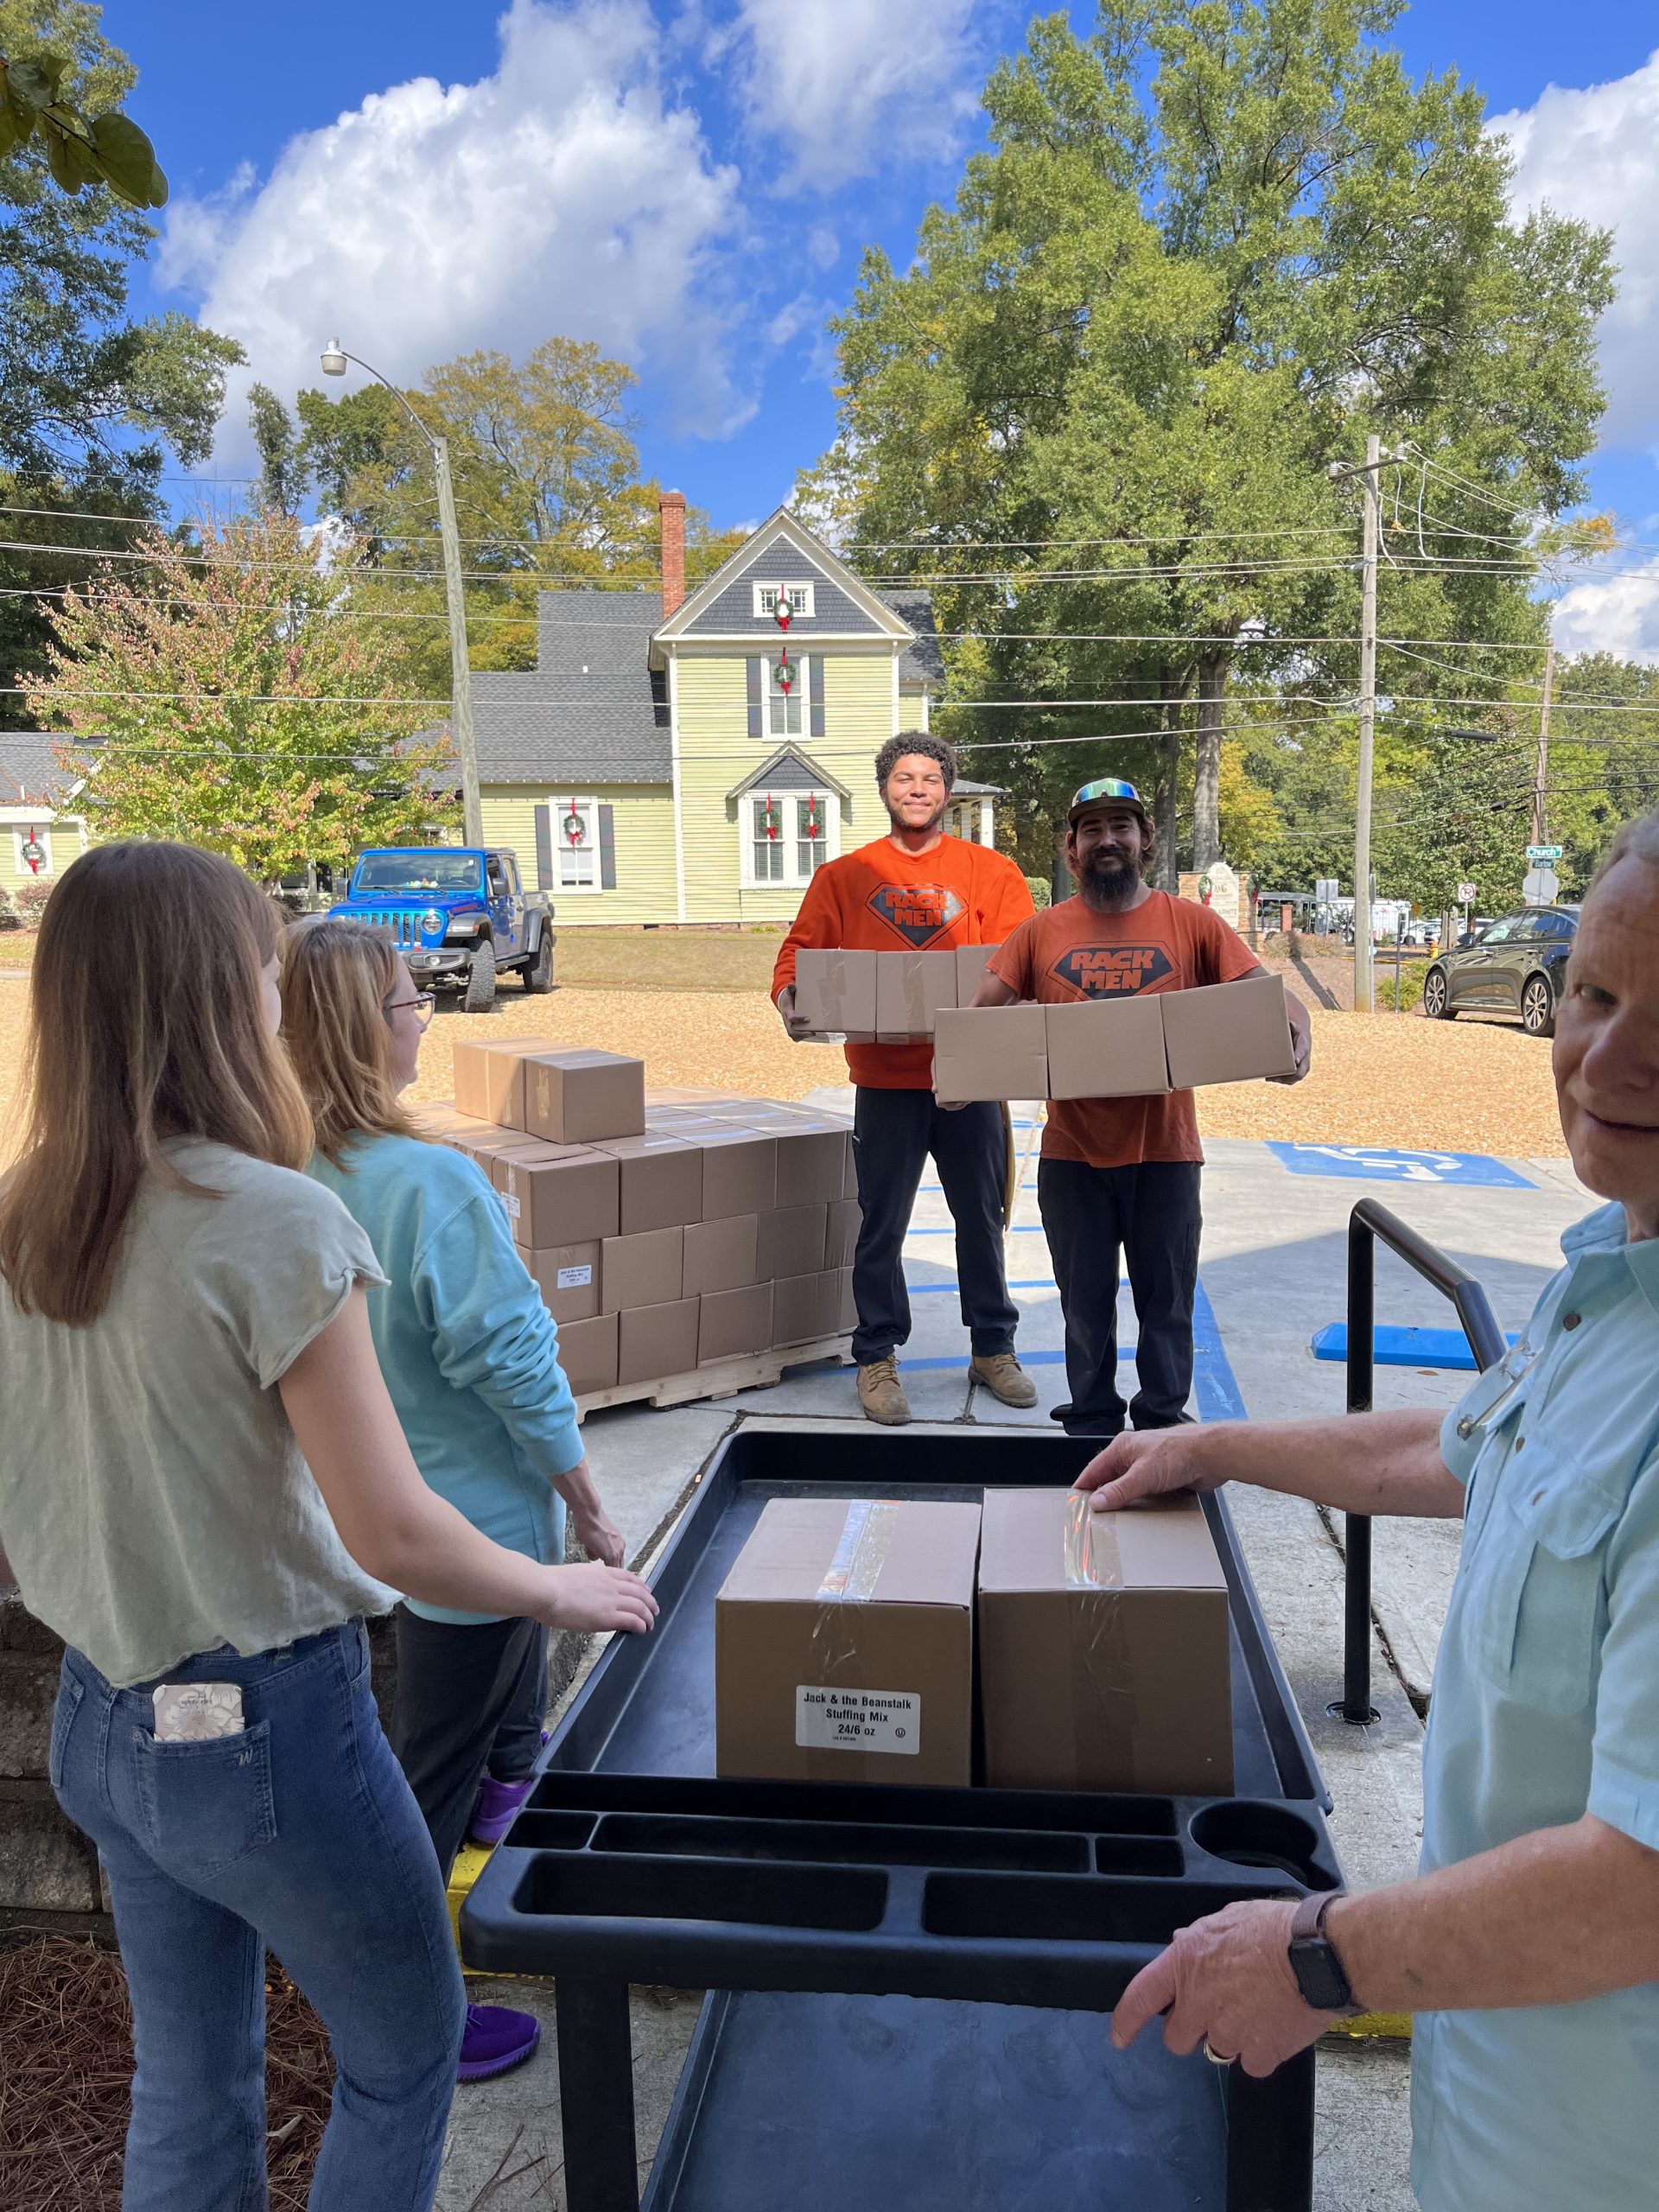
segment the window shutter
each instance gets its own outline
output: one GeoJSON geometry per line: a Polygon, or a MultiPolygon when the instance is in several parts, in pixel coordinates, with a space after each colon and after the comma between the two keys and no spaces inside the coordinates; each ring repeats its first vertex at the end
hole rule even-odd
{"type": "Polygon", "coordinates": [[[534,807],[536,851],[537,886],[538,889],[545,891],[555,887],[550,810],[547,804],[542,804],[534,807]]]}
{"type": "Polygon", "coordinates": [[[746,660],[748,736],[753,739],[763,737],[763,662],[760,657],[750,656],[746,660]]]}
{"type": "Polygon", "coordinates": [[[823,660],[821,655],[814,653],[809,663],[810,734],[814,740],[825,736],[823,660]]]}
{"type": "Polygon", "coordinates": [[[616,889],[615,849],[613,805],[601,803],[597,808],[601,883],[601,891],[616,889]]]}

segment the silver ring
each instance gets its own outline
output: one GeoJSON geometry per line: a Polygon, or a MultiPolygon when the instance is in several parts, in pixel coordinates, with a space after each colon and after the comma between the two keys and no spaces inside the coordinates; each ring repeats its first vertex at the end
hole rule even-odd
{"type": "Polygon", "coordinates": [[[1224,2056],[1215,2051],[1206,2036],[1202,2045],[1204,2056],[1212,2064],[1223,2068],[1229,2068],[1236,2062],[1236,2055],[1224,2056]]]}

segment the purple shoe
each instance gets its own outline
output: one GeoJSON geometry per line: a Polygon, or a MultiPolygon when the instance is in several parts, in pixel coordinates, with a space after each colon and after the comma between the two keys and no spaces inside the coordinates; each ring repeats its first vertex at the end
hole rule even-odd
{"type": "Polygon", "coordinates": [[[535,2016],[507,2008],[468,2004],[457,2076],[460,2081],[483,2079],[503,2074],[529,2060],[538,2046],[541,2026],[535,2016]]]}
{"type": "MultiPolygon", "coordinates": [[[[537,1777],[534,1773],[520,1781],[505,1783],[486,1774],[482,1779],[467,1830],[467,1840],[477,1844],[492,1846],[500,1841],[530,1794],[537,1777]]],[[[547,1732],[543,1732],[540,1741],[544,1748],[550,1738],[547,1732]]]]}

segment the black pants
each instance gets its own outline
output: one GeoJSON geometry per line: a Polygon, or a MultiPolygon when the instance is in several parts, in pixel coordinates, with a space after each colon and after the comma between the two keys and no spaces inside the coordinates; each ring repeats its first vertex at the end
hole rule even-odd
{"type": "Polygon", "coordinates": [[[446,1880],[463,1840],[485,1772],[501,1781],[523,1780],[535,1767],[547,1704],[547,1630],[543,1624],[523,1618],[474,1624],[432,1622],[400,1604],[393,1613],[397,1670],[389,1738],[425,1820],[446,1880]]]}
{"type": "Polygon", "coordinates": [[[1122,1430],[1127,1411],[1136,1429],[1170,1427],[1182,1421],[1192,1383],[1193,1353],[1192,1326],[1201,1223],[1199,1164],[1159,1161],[1109,1169],[1046,1157],[1039,1162],[1038,1200],[1061,1299],[1070,1403],[1052,1409],[1070,1434],[1109,1436],[1122,1430]],[[1128,1409],[1116,1387],[1116,1313],[1120,1247],[1125,1258],[1138,1322],[1137,1392],[1128,1409]]]}
{"type": "Polygon", "coordinates": [[[887,1357],[908,1339],[912,1320],[903,1269],[902,1248],[925,1160],[932,1154],[953,1222],[961,1313],[976,1356],[1011,1352],[1018,1314],[1007,1292],[1004,1260],[1003,1211],[1007,1172],[1007,1135],[1000,1106],[982,1101],[950,1112],[938,1107],[931,1090],[859,1087],[856,1093],[853,1144],[862,1221],[854,1261],[853,1286],[858,1319],[851,1348],[861,1365],[887,1357]]]}

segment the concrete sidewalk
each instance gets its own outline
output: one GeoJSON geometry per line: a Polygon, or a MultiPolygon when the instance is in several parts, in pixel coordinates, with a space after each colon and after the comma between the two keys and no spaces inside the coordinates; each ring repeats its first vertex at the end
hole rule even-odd
{"type": "MultiPolygon", "coordinates": [[[[1559,1258],[1560,1233],[1594,1205],[1562,1161],[1514,1162],[1527,1186],[1498,1188],[1295,1177],[1262,1144],[1211,1142],[1200,1275],[1216,1327],[1200,1350],[1194,1409],[1206,1419],[1242,1409],[1256,1420],[1341,1413],[1344,1370],[1312,1358],[1313,1332],[1344,1317],[1347,1217],[1357,1197],[1374,1195],[1484,1280],[1505,1329],[1518,1330],[1559,1258]]],[[[1333,1799],[1331,1827],[1351,1887],[1370,1887],[1411,1873],[1421,1836],[1421,1719],[1458,1550],[1455,1524],[1379,1522],[1376,1544],[1376,1607],[1385,1634],[1373,1653],[1374,1726],[1352,1730],[1325,1713],[1341,1689],[1343,1566],[1339,1526],[1302,1502],[1246,1492],[1232,1496],[1233,1511],[1268,1621],[1333,1799]]],[[[948,1219],[938,1187],[924,1185],[905,1252],[914,1316],[903,1375],[918,1421],[1051,1428],[1046,1409],[1065,1395],[1059,1306],[1036,1210],[1033,1113],[1016,1108],[1017,1141],[1027,1156],[1008,1243],[1010,1286],[1021,1311],[1020,1352],[1041,1395],[1034,1414],[1014,1414],[969,1386],[948,1219]]],[[[589,1461],[636,1561],[648,1558],[669,1531],[711,1453],[737,1424],[825,1422],[860,1428],[849,1369],[796,1370],[774,1388],[667,1412],[619,1408],[588,1419],[589,1461]]],[[[543,2053],[518,2074],[458,2091],[439,2201],[441,2212],[512,2212],[564,2205],[551,1989],[515,1980],[472,1986],[473,1998],[533,2008],[547,2024],[543,2053]]],[[[1315,2202],[1319,2212],[1409,2212],[1407,2044],[1382,2042],[1320,2050],[1315,2202]]],[[[695,1993],[644,1990],[634,1996],[635,2074],[643,2180],[698,2012],[695,1993]]],[[[1431,1287],[1383,1251],[1377,1266],[1377,1319],[1444,1327],[1455,1318],[1431,1287]]],[[[1469,1378],[1446,1370],[1377,1370],[1377,1405],[1450,1405],[1469,1378]]],[[[1121,1338],[1132,1358],[1135,1317],[1125,1291],[1121,1338]]],[[[851,1093],[830,1090],[814,1102],[849,1111],[851,1093]]]]}

